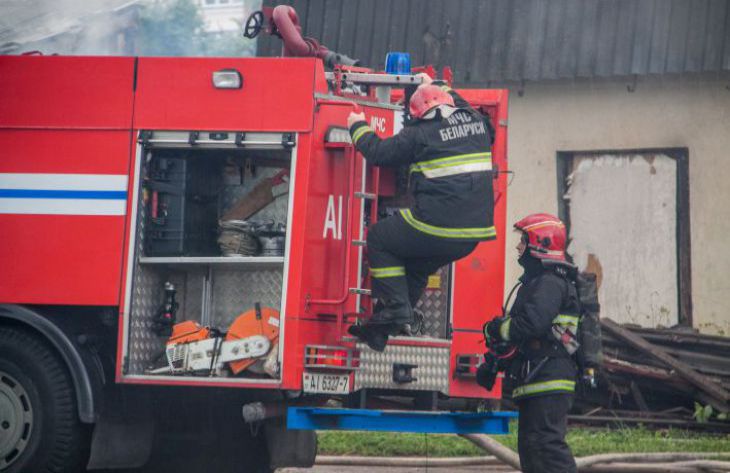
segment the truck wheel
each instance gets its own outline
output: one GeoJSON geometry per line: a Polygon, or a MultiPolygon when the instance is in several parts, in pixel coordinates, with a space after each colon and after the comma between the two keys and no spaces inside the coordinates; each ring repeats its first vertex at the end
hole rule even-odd
{"type": "Polygon", "coordinates": [[[89,429],[80,422],[77,414],[75,394],[70,376],[64,364],[42,340],[25,331],[0,327],[0,434],[0,473],[26,473],[77,472],[84,471],[89,447],[89,429]]]}

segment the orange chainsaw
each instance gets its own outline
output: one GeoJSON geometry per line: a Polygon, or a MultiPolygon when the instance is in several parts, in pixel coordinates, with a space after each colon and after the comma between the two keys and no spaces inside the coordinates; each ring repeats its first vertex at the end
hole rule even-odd
{"type": "Polygon", "coordinates": [[[202,375],[217,376],[225,376],[227,370],[236,375],[249,368],[256,362],[273,353],[279,333],[279,312],[272,308],[262,308],[257,302],[254,309],[242,313],[234,320],[227,333],[218,335],[212,330],[194,321],[187,321],[175,324],[172,328],[172,334],[166,344],[167,366],[149,371],[150,374],[202,375]]]}

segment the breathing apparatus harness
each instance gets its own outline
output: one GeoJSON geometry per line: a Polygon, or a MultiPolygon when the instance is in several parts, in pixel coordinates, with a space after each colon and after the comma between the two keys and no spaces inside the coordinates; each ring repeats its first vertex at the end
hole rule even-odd
{"type": "MultiPolygon", "coordinates": [[[[572,265],[557,261],[543,260],[542,263],[545,268],[550,269],[567,281],[575,291],[579,312],[576,319],[571,318],[567,324],[560,315],[554,319],[551,327],[550,348],[561,356],[571,357],[578,365],[581,381],[591,387],[596,387],[596,370],[600,365],[602,357],[602,349],[599,316],[600,306],[597,300],[596,276],[590,273],[578,273],[572,265]]],[[[505,370],[509,363],[519,352],[518,347],[512,343],[493,339],[486,334],[485,339],[487,350],[484,356],[486,361],[477,368],[477,383],[488,390],[492,389],[499,373],[505,370]]],[[[523,382],[530,382],[552,355],[545,353],[527,372],[523,382]]],[[[518,281],[511,290],[502,309],[502,317],[506,317],[507,308],[513,295],[522,282],[518,281]]],[[[487,334],[486,326],[491,320],[483,326],[483,332],[487,334]]]]}
{"type": "MultiPolygon", "coordinates": [[[[484,362],[477,369],[476,376],[476,380],[478,384],[491,392],[499,372],[503,372],[507,367],[509,361],[517,355],[518,349],[516,345],[508,342],[494,340],[491,337],[485,336],[485,342],[487,350],[484,355],[484,362]]],[[[510,291],[505,303],[502,308],[502,317],[506,317],[506,309],[513,295],[522,282],[518,281],[510,291]]],[[[491,320],[484,324],[482,331],[486,334],[486,326],[491,320]]]]}

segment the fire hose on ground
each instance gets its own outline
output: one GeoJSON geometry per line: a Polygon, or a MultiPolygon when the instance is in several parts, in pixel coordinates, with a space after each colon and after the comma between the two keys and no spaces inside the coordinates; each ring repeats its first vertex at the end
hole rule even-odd
{"type": "MultiPolygon", "coordinates": [[[[670,471],[688,473],[713,472],[730,472],[730,461],[721,461],[717,459],[730,459],[730,453],[720,452],[687,453],[683,452],[662,452],[660,453],[628,453],[602,454],[576,458],[577,469],[582,473],[606,473],[610,472],[621,473],[656,473],[670,471]]],[[[490,455],[478,457],[424,458],[407,457],[317,456],[315,464],[325,466],[401,467],[420,468],[438,468],[476,466],[491,466],[506,465],[519,471],[520,465],[517,453],[488,436],[481,434],[466,434],[461,436],[472,442],[490,455]]]]}
{"type": "MultiPolygon", "coordinates": [[[[659,452],[655,453],[618,453],[600,454],[576,458],[576,464],[580,473],[656,473],[670,471],[684,473],[730,472],[730,456],[730,452],[659,452]],[[721,461],[717,459],[728,459],[729,461],[721,461]]],[[[324,466],[396,467],[417,468],[447,468],[477,466],[496,466],[505,465],[518,471],[520,470],[520,462],[518,454],[491,437],[483,434],[459,434],[489,455],[482,456],[437,458],[439,457],[377,457],[355,456],[330,456],[318,455],[314,464],[324,466]]],[[[279,402],[271,403],[256,402],[243,406],[243,418],[247,423],[260,422],[269,419],[283,416],[285,412],[285,404],[279,402]]]]}

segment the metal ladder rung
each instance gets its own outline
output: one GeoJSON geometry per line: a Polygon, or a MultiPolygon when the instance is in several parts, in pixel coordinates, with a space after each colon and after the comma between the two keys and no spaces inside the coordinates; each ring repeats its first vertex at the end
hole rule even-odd
{"type": "Polygon", "coordinates": [[[377,196],[377,195],[373,193],[363,192],[355,192],[354,195],[357,199],[358,198],[369,200],[375,200],[377,196]]]}

